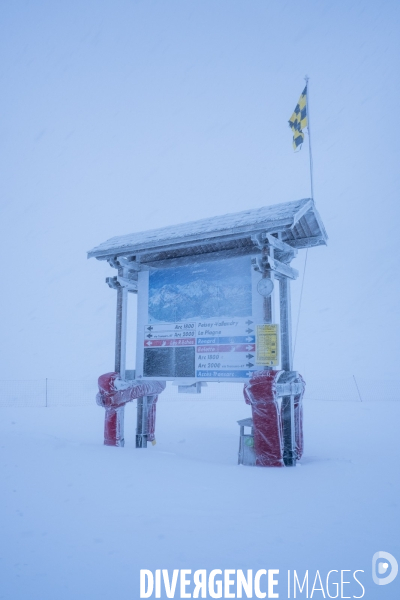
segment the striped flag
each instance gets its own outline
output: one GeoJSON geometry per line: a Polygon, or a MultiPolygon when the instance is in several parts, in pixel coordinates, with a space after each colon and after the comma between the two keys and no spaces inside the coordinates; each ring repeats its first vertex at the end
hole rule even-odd
{"type": "Polygon", "coordinates": [[[300,147],[304,140],[304,136],[303,129],[308,126],[307,109],[307,85],[303,91],[292,115],[289,121],[289,125],[292,130],[293,134],[293,146],[294,150],[300,147]]]}

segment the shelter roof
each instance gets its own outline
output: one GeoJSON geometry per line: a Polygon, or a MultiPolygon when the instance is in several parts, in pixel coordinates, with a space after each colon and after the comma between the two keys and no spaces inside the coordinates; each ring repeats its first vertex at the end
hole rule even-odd
{"type": "Polygon", "coordinates": [[[119,256],[136,256],[144,262],[148,260],[158,260],[175,256],[185,256],[238,248],[247,251],[253,247],[251,236],[258,233],[280,234],[281,240],[295,248],[304,248],[319,245],[325,245],[328,237],[313,200],[307,198],[300,200],[267,206],[176,225],[114,237],[94,248],[88,252],[88,258],[93,257],[104,260],[119,256]]]}

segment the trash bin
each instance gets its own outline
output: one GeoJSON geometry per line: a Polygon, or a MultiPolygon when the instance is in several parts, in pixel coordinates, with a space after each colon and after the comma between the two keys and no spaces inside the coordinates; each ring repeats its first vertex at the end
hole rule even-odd
{"type": "Polygon", "coordinates": [[[249,466],[256,466],[256,457],[254,449],[253,422],[252,418],[248,418],[237,421],[240,427],[240,437],[238,459],[238,464],[241,464],[249,466]],[[245,433],[245,427],[250,427],[250,434],[245,433]]]}

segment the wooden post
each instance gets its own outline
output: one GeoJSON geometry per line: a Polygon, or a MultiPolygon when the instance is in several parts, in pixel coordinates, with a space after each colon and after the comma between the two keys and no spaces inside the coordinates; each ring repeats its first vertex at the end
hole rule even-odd
{"type": "MultiPolygon", "coordinates": [[[[126,359],[126,341],[127,319],[127,288],[119,287],[117,291],[116,329],[115,354],[115,372],[119,373],[122,379],[125,379],[126,359]]],[[[123,269],[119,269],[119,275],[123,276],[123,269]]]]}
{"type": "Polygon", "coordinates": [[[148,423],[148,399],[152,400],[155,398],[152,396],[149,397],[146,396],[137,398],[137,417],[136,440],[136,448],[147,448],[147,437],[148,433],[147,429],[148,423]]]}
{"type": "MultiPolygon", "coordinates": [[[[291,318],[290,282],[285,276],[279,280],[280,296],[280,328],[281,350],[281,368],[287,372],[291,372],[293,367],[292,362],[291,318]]],[[[284,444],[284,462],[286,466],[296,466],[295,436],[294,411],[294,396],[283,396],[281,409],[284,444]]]]}
{"type": "MultiPolygon", "coordinates": [[[[273,324],[273,300],[272,295],[263,298],[263,307],[264,319],[264,323],[269,324],[273,324]]],[[[262,273],[262,278],[267,279],[274,279],[270,271],[266,271],[262,273]]]]}
{"type": "Polygon", "coordinates": [[[282,277],[279,282],[280,294],[280,316],[281,350],[281,366],[284,371],[292,371],[292,351],[291,328],[291,312],[290,283],[287,277],[282,277]]]}
{"type": "MultiPolygon", "coordinates": [[[[264,323],[268,324],[272,324],[274,319],[273,318],[273,299],[272,295],[263,298],[263,303],[264,323]]],[[[268,256],[274,257],[274,248],[269,245],[266,247],[264,247],[262,253],[263,257],[268,256]]],[[[275,280],[270,270],[264,270],[262,273],[262,278],[275,280]]]]}
{"type": "MultiPolygon", "coordinates": [[[[127,289],[119,286],[117,290],[116,329],[115,350],[115,372],[119,374],[122,379],[125,379],[126,359],[126,341],[127,319],[127,289]]],[[[115,434],[117,443],[115,445],[123,447],[124,445],[124,411],[125,407],[121,406],[116,410],[114,415],[115,425],[115,434]]],[[[123,268],[118,268],[118,275],[123,276],[123,268]]]]}

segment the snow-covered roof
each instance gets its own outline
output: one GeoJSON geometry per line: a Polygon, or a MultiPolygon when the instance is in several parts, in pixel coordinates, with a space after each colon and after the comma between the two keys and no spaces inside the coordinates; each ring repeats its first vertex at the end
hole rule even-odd
{"type": "Polygon", "coordinates": [[[94,248],[88,252],[88,258],[93,257],[100,259],[106,259],[123,255],[148,255],[155,252],[164,254],[169,251],[190,249],[193,254],[197,246],[199,252],[204,252],[204,247],[208,245],[221,248],[229,242],[232,248],[232,241],[237,240],[243,245],[246,240],[250,241],[250,236],[258,232],[275,233],[281,232],[281,239],[296,248],[303,248],[317,245],[326,244],[327,236],[325,229],[317,211],[313,200],[305,198],[301,200],[272,205],[176,225],[114,237],[94,248]]]}

